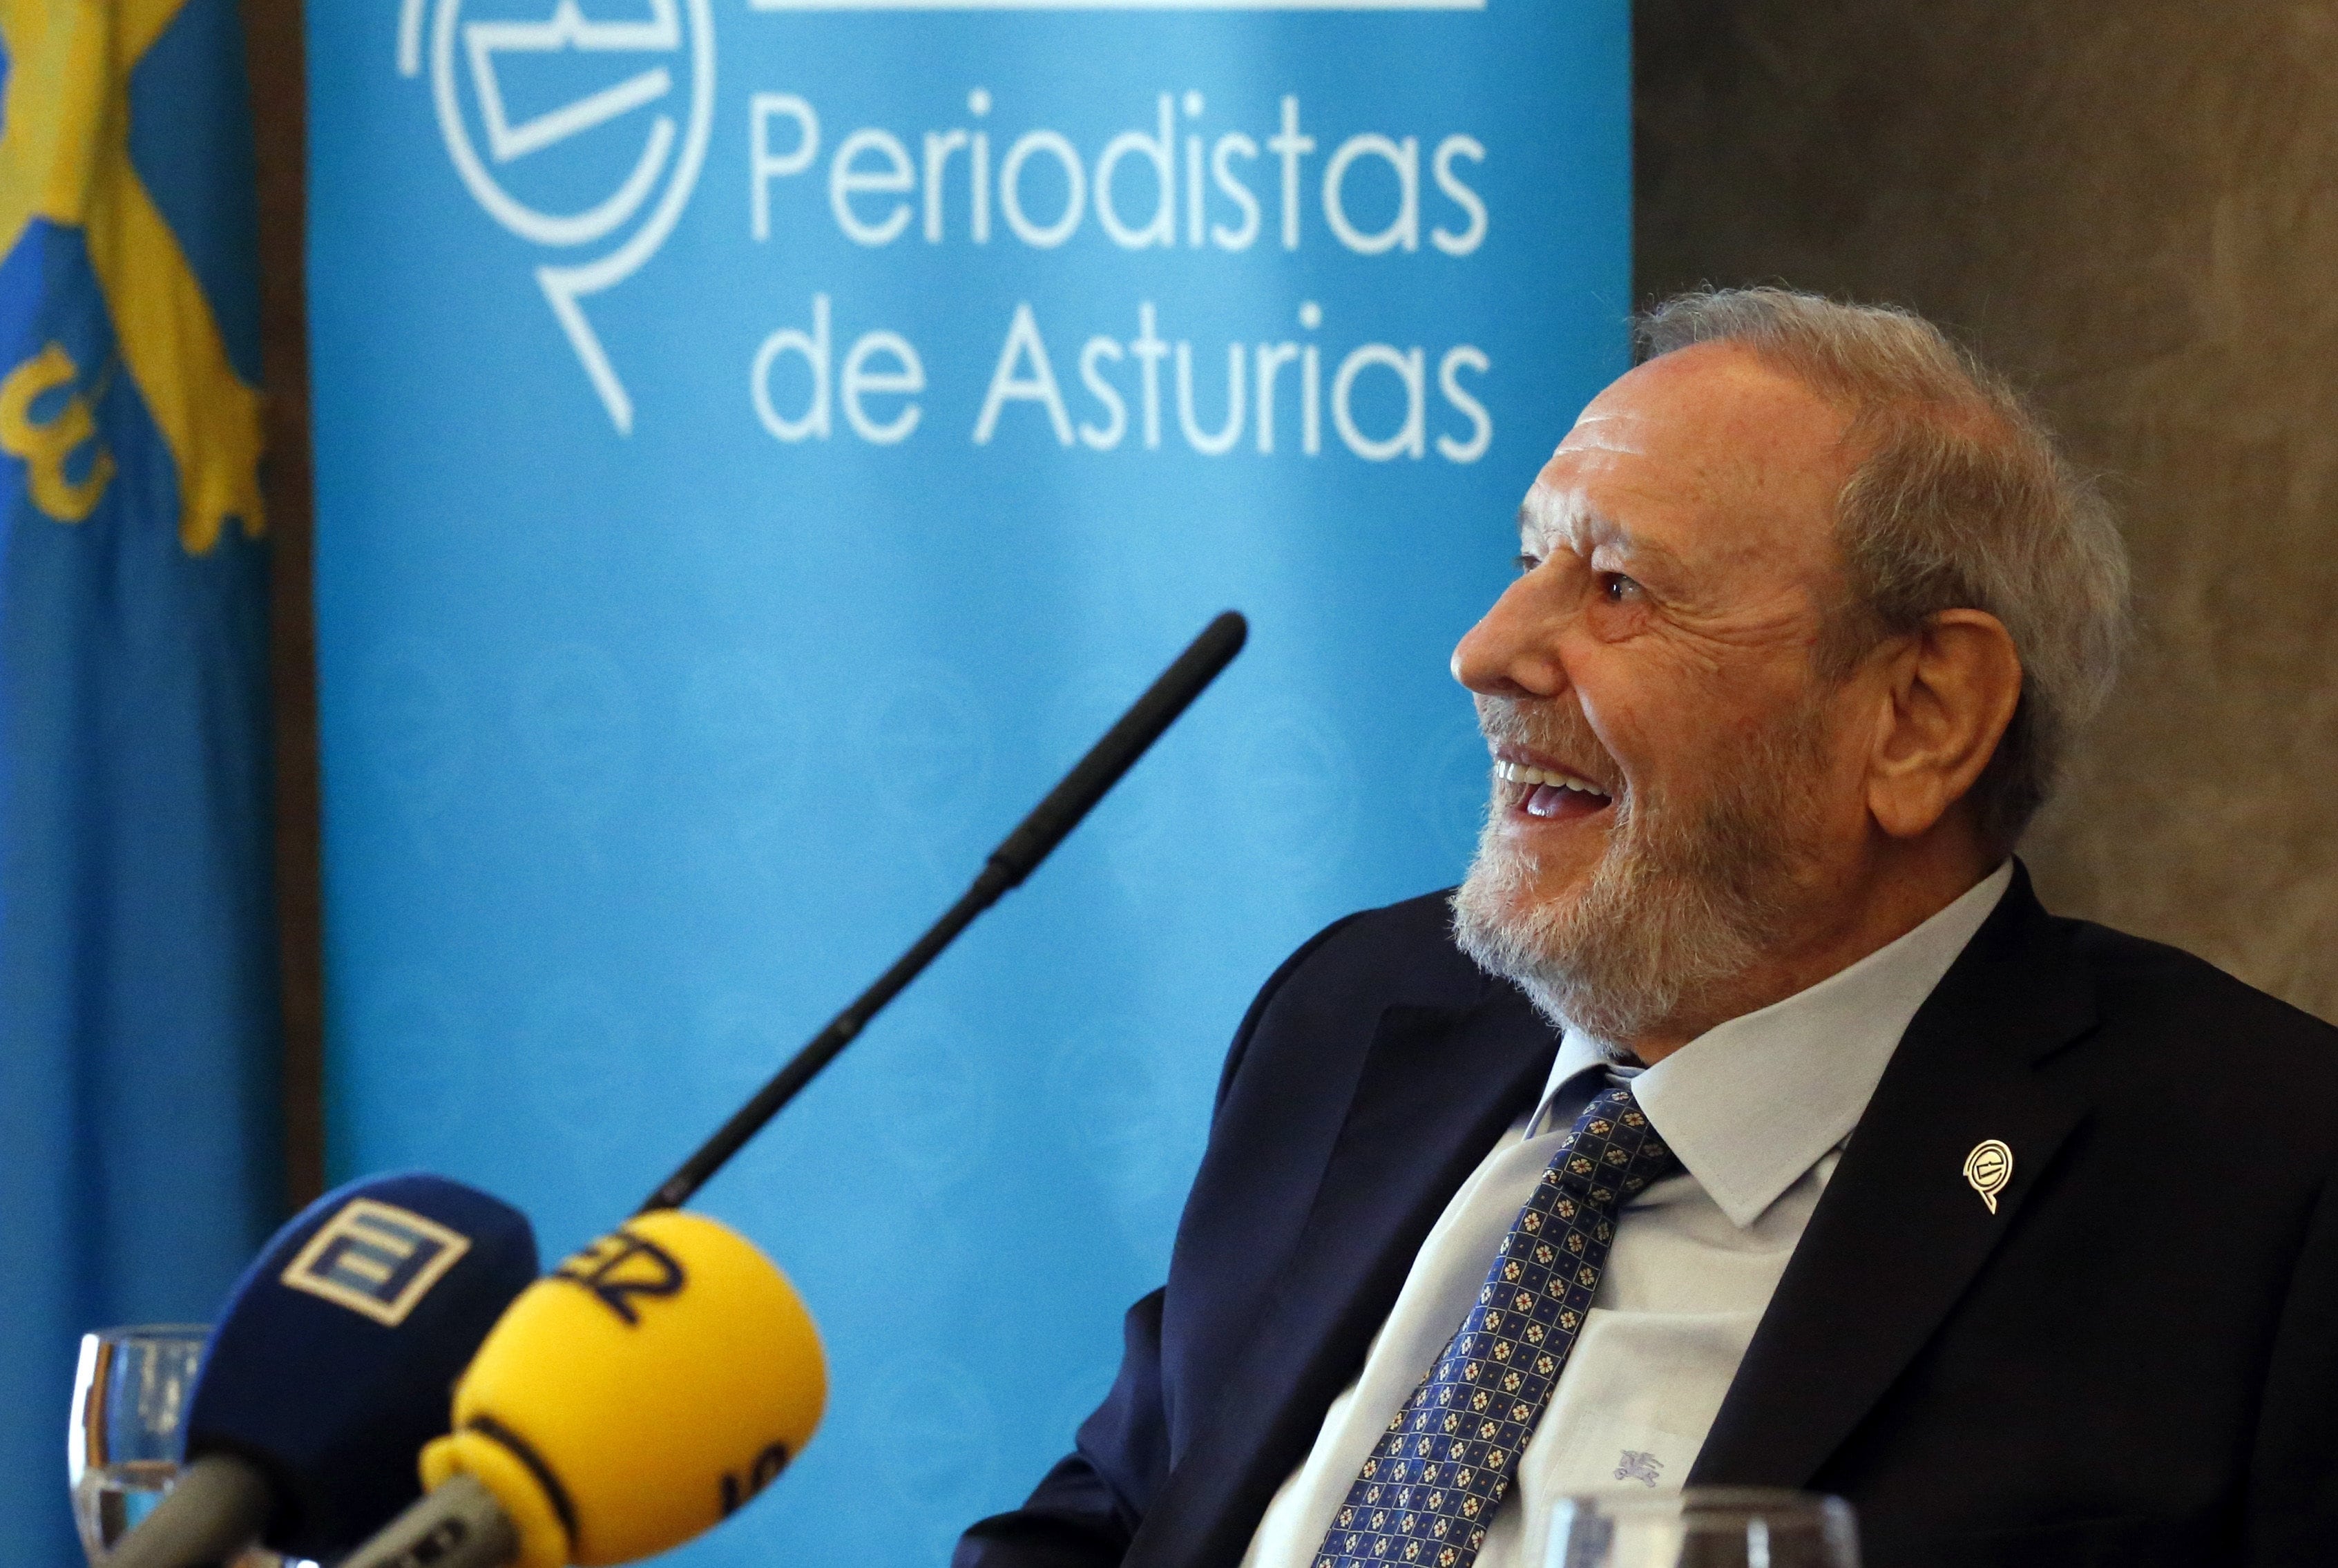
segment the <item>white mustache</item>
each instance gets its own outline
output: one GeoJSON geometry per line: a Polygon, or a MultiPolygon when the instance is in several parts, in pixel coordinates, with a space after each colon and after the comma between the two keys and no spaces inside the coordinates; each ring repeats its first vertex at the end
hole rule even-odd
{"type": "Polygon", "coordinates": [[[1479,695],[1475,700],[1479,728],[1490,749],[1508,745],[1547,755],[1601,786],[1604,791],[1620,800],[1625,789],[1620,771],[1577,706],[1555,701],[1479,695]]]}

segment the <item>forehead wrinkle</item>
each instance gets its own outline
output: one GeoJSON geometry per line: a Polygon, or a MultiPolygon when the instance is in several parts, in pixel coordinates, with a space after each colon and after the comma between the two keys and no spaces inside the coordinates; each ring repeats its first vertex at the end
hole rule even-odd
{"type": "Polygon", "coordinates": [[[1644,449],[1644,442],[1633,439],[1631,432],[1641,421],[1628,413],[1585,411],[1559,444],[1559,451],[1592,451],[1637,454],[1644,449]]]}

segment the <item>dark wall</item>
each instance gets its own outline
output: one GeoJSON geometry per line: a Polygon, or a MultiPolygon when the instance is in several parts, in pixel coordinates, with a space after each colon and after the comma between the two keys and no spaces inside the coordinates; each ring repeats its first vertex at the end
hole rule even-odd
{"type": "Polygon", "coordinates": [[[2338,7],[2263,0],[1640,0],[1636,9],[1637,288],[1643,301],[1702,282],[1772,281],[1914,307],[1953,329],[2029,389],[2083,463],[2107,476],[2137,567],[2139,636],[2117,696],[2024,851],[2051,906],[2182,945],[2325,1018],[2338,1019],[2338,7]]]}

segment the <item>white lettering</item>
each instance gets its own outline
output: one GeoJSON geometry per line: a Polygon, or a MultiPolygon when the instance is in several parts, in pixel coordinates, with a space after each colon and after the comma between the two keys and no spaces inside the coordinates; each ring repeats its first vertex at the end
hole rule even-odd
{"type": "Polygon", "coordinates": [[[1320,350],[1312,343],[1303,348],[1302,364],[1302,448],[1303,455],[1311,458],[1320,454],[1321,446],[1320,379],[1320,350]]]}
{"type": "Polygon", "coordinates": [[[1140,334],[1127,346],[1141,363],[1143,439],[1146,449],[1156,449],[1160,445],[1160,403],[1158,369],[1160,360],[1168,353],[1168,344],[1157,336],[1155,307],[1150,301],[1140,302],[1140,334]]]}
{"type": "Polygon", "coordinates": [[[1228,388],[1226,418],[1218,432],[1205,432],[1199,428],[1194,412],[1191,343],[1181,340],[1176,346],[1177,410],[1182,432],[1190,447],[1205,456],[1217,457],[1229,453],[1238,441],[1244,420],[1244,346],[1237,342],[1228,344],[1228,388]]]}
{"type": "Polygon", "coordinates": [[[1262,454],[1272,455],[1275,449],[1274,391],[1277,371],[1282,364],[1297,360],[1300,356],[1299,346],[1286,341],[1273,344],[1261,342],[1255,349],[1257,400],[1256,449],[1262,454]]]}
{"type": "MultiPolygon", "coordinates": [[[[1311,458],[1321,452],[1320,349],[1311,342],[1303,348],[1302,362],[1302,453],[1311,458]]],[[[1323,311],[1316,301],[1302,301],[1299,313],[1301,326],[1311,332],[1321,328],[1323,311]]]]}
{"type": "Polygon", "coordinates": [[[758,242],[769,240],[770,227],[768,184],[771,178],[795,175],[809,167],[818,154],[820,132],[816,113],[808,102],[796,94],[757,93],[751,99],[750,152],[752,235],[758,242]],[[798,128],[797,145],[788,153],[773,156],[769,148],[769,121],[775,114],[786,114],[796,121],[798,128]]]}
{"type": "Polygon", "coordinates": [[[810,335],[797,328],[784,328],[769,335],[754,357],[751,376],[752,399],[760,420],[773,436],[783,442],[795,443],[811,438],[826,439],[830,432],[829,366],[830,311],[830,297],[823,293],[813,295],[813,327],[810,335]],[[771,399],[770,382],[772,370],[781,354],[799,353],[810,367],[811,390],[807,411],[800,418],[791,420],[780,415],[771,399]]]}
{"type": "Polygon", "coordinates": [[[1468,227],[1459,234],[1450,233],[1441,225],[1431,230],[1431,242],[1442,252],[1458,257],[1476,251],[1486,236],[1488,220],[1486,205],[1477,192],[1454,174],[1450,164],[1457,154],[1481,163],[1486,156],[1485,147],[1472,137],[1458,134],[1446,137],[1439,145],[1432,160],[1432,173],[1439,188],[1468,216],[1468,227]]]}
{"type": "Polygon", "coordinates": [[[1425,366],[1423,350],[1417,347],[1403,352],[1385,343],[1370,343],[1355,350],[1344,359],[1334,379],[1331,399],[1333,422],[1344,443],[1358,456],[1369,461],[1387,461],[1402,455],[1417,459],[1423,455],[1425,427],[1425,366]],[[1394,435],[1377,440],[1365,436],[1356,424],[1350,407],[1352,385],[1364,370],[1379,365],[1394,370],[1403,382],[1407,399],[1405,418],[1394,435]]]}
{"type": "Polygon", "coordinates": [[[865,334],[856,341],[841,365],[840,398],[849,424],[861,439],[873,444],[892,445],[906,440],[921,419],[921,406],[913,401],[906,403],[891,420],[880,423],[869,417],[860,401],[863,395],[913,395],[924,391],[926,384],[922,365],[913,347],[898,333],[884,330],[865,334]],[[894,367],[869,369],[867,361],[879,355],[890,356],[894,367]]]}
{"type": "Polygon", "coordinates": [[[1115,242],[1125,248],[1171,247],[1175,244],[1174,195],[1175,182],[1172,103],[1168,94],[1161,94],[1157,104],[1158,139],[1133,131],[1122,133],[1107,143],[1098,162],[1095,183],[1095,204],[1099,222],[1115,242]],[[1121,218],[1113,196],[1113,177],[1122,159],[1133,153],[1141,154],[1154,165],[1157,189],[1154,214],[1141,227],[1131,227],[1121,218]]]}
{"type": "Polygon", "coordinates": [[[1360,254],[1380,254],[1400,245],[1407,251],[1417,250],[1419,220],[1418,139],[1407,136],[1400,143],[1375,133],[1348,138],[1334,153],[1325,173],[1322,195],[1326,222],[1344,246],[1360,254]],[[1347,217],[1342,190],[1347,173],[1357,159],[1367,156],[1380,158],[1395,172],[1399,184],[1398,215],[1379,232],[1368,234],[1358,230],[1347,217]]]}
{"type": "MultiPolygon", "coordinates": [[[[971,232],[976,244],[987,244],[990,235],[990,142],[987,132],[977,128],[972,137],[971,158],[971,232]]],[[[969,110],[978,118],[987,114],[991,107],[987,89],[977,88],[969,96],[969,110]]]]}
{"type": "Polygon", "coordinates": [[[838,148],[830,165],[829,193],[831,211],[840,229],[856,243],[874,248],[890,243],[911,221],[912,212],[908,202],[896,202],[887,216],[874,222],[864,222],[852,208],[852,198],[861,192],[898,194],[915,189],[916,178],[908,152],[897,137],[883,130],[866,128],[853,131],[838,148]],[[884,160],[885,167],[866,171],[856,166],[863,152],[875,152],[884,160]]]}
{"type": "Polygon", "coordinates": [[[1300,244],[1299,159],[1316,150],[1315,139],[1301,134],[1299,101],[1295,95],[1285,95],[1281,102],[1281,131],[1268,140],[1268,148],[1281,159],[1282,237],[1285,251],[1296,251],[1300,244]]]}
{"type": "Polygon", "coordinates": [[[1492,419],[1482,403],[1460,387],[1457,372],[1465,366],[1482,375],[1491,368],[1487,355],[1475,346],[1464,344],[1450,349],[1439,360],[1439,387],[1449,402],[1473,423],[1473,435],[1466,441],[1458,441],[1441,434],[1435,443],[1441,456],[1459,465],[1478,460],[1488,449],[1492,436],[1492,419]]]}
{"type": "MultiPolygon", "coordinates": [[[[1187,245],[1198,249],[1204,243],[1203,175],[1203,139],[1198,134],[1189,134],[1185,140],[1185,179],[1187,218],[1187,245]]],[[[1204,97],[1200,92],[1189,90],[1184,96],[1184,110],[1188,118],[1199,118],[1204,111],[1204,97]]]]}
{"type": "Polygon", "coordinates": [[[1109,423],[1100,428],[1083,422],[1077,429],[1082,442],[1095,451],[1115,449],[1123,439],[1126,425],[1126,409],[1117,389],[1098,370],[1097,360],[1107,358],[1118,362],[1125,357],[1119,344],[1107,337],[1098,336],[1090,338],[1082,351],[1080,361],[1081,377],[1088,390],[1109,412],[1109,423]]]}
{"type": "Polygon", "coordinates": [[[1010,147],[999,173],[999,203],[1010,230],[1027,245],[1046,249],[1061,245],[1076,231],[1082,219],[1086,197],[1085,175],[1077,152],[1065,136],[1048,129],[1026,133],[1010,147]],[[1064,210],[1056,222],[1044,226],[1032,223],[1025,211],[1018,184],[1025,164],[1033,154],[1045,153],[1056,159],[1064,172],[1066,188],[1064,210]]]}
{"type": "Polygon", "coordinates": [[[1249,187],[1233,172],[1230,160],[1233,155],[1254,161],[1260,153],[1258,143],[1248,136],[1235,132],[1220,137],[1212,153],[1212,171],[1217,188],[1238,206],[1243,215],[1241,226],[1231,230],[1222,224],[1212,225],[1211,239],[1219,248],[1231,251],[1246,251],[1259,235],[1261,215],[1260,205],[1249,187]]]}
{"type": "Polygon", "coordinates": [[[1006,401],[1037,401],[1045,407],[1059,444],[1068,448],[1074,441],[1072,426],[1030,304],[1018,302],[974,431],[973,443],[986,446],[992,439],[1006,401]],[[1018,373],[1017,367],[1028,361],[1028,373],[1018,373]]]}
{"type": "Polygon", "coordinates": [[[926,132],[923,140],[924,165],[924,236],[929,243],[939,243],[943,237],[943,184],[949,153],[968,146],[968,133],[960,128],[942,133],[926,132]]]}

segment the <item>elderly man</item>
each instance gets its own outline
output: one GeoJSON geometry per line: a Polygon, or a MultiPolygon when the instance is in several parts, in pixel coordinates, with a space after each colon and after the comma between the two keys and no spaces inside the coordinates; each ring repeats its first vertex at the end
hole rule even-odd
{"type": "Polygon", "coordinates": [[[1462,889],[1339,922],[1282,965],[1240,1028],[1165,1287],[1132,1308],[1117,1385],[1024,1507],[970,1530],[958,1568],[1542,1568],[1555,1499],[1594,1488],[1742,1483],[1840,1493],[1857,1507],[1871,1565],[2338,1563],[2338,1036],[2185,953],[2045,913],[2010,851],[2112,676],[2127,581],[2116,530],[2019,400],[1920,320],[1772,290],[1678,299],[1642,323],[1646,360],[1594,399],[1537,478],[1521,511],[1519,576],[1454,654],[1494,754],[1493,804],[1462,889]]]}

